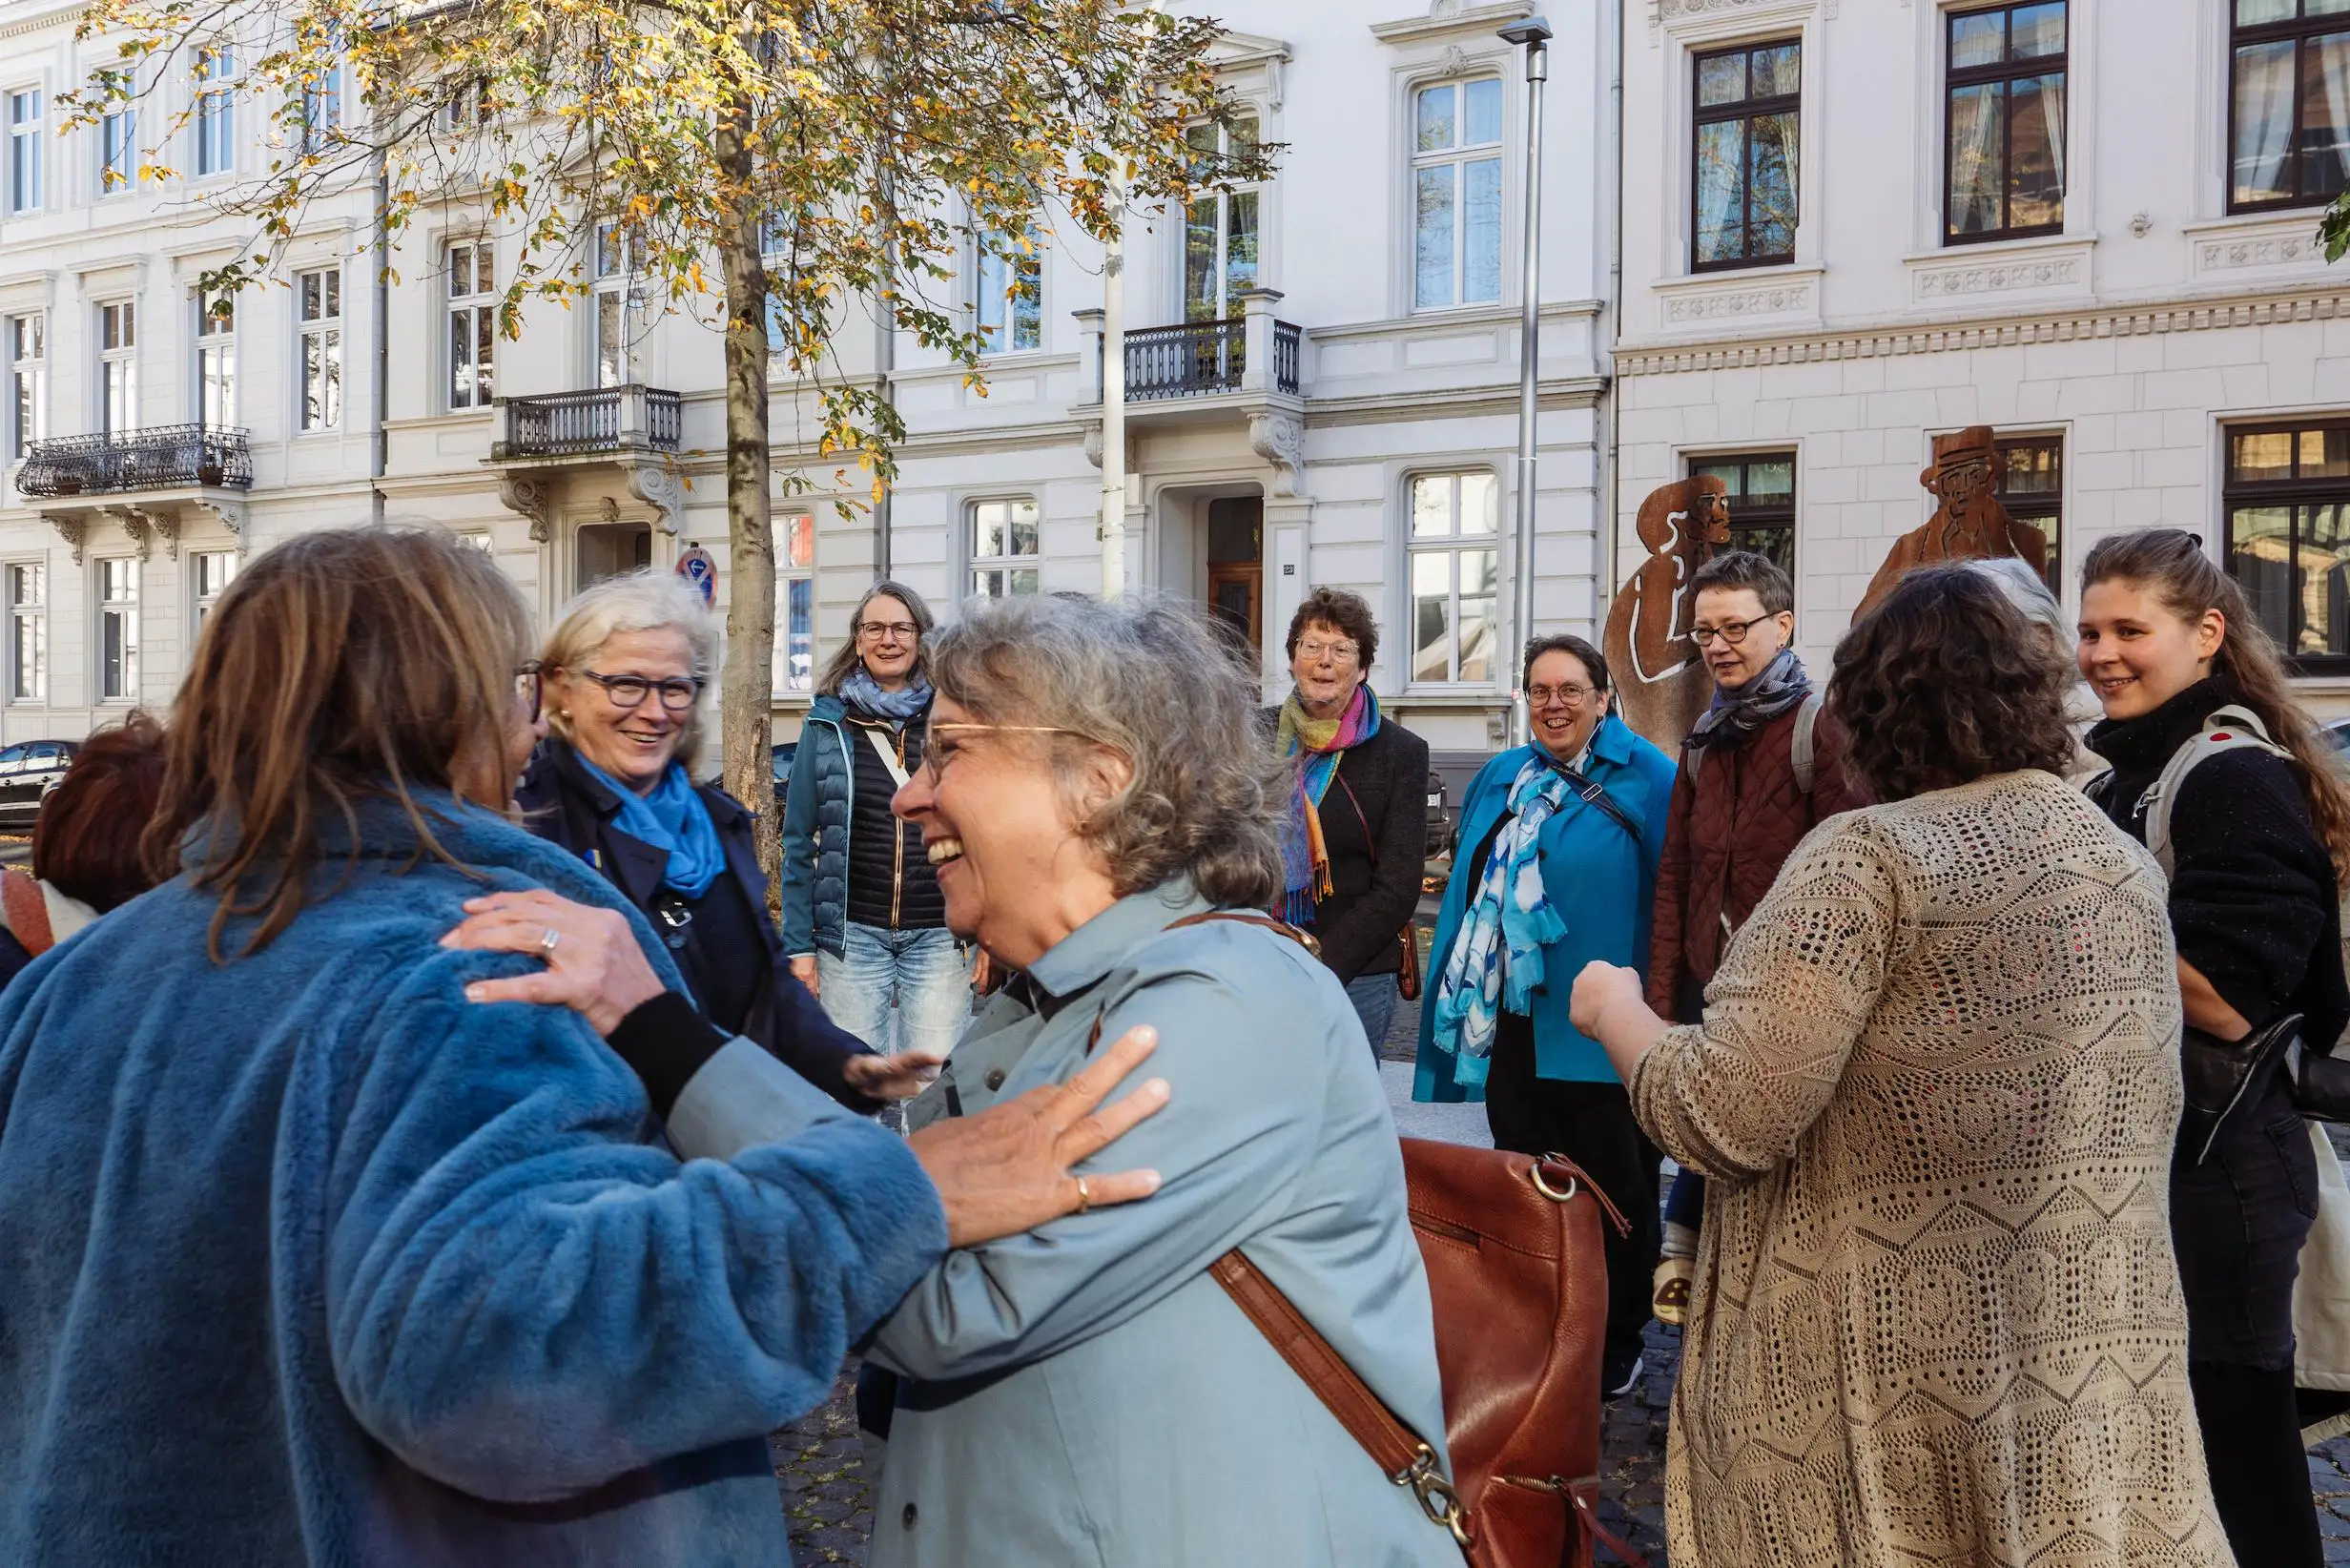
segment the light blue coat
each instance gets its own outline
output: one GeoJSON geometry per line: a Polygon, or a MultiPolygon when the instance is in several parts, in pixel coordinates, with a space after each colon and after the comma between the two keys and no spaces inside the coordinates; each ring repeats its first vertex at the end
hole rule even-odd
{"type": "MultiPolygon", "coordinates": [[[[1120,901],[1052,948],[1027,975],[1047,1000],[1041,1015],[1012,987],[993,1000],[912,1111],[917,1125],[1068,1079],[1082,1065],[1097,1019],[1104,1043],[1141,1022],[1158,1028],[1162,1044],[1134,1081],[1168,1079],[1172,1102],[1083,1169],[1157,1168],[1165,1186],[1147,1201],[1064,1218],[1027,1234],[950,1253],[882,1324],[865,1353],[902,1377],[875,1512],[872,1568],[1460,1568],[1459,1550],[1378,1467],[1204,1270],[1237,1244],[1288,1295],[1403,1420],[1443,1453],[1443,1415],[1427,1279],[1410,1225],[1397,1135],[1356,1016],[1332,974],[1297,945],[1266,930],[1225,921],[1166,933],[1171,921],[1210,907],[1179,881],[1120,901]]],[[[716,1082],[728,1068],[775,1071],[750,1050],[729,1047],[686,1094],[735,1124],[726,1137],[681,1114],[670,1128],[701,1148],[758,1136],[754,1099],[716,1082]]]]}
{"type": "MultiPolygon", "coordinates": [[[[1611,712],[1594,731],[1584,775],[1603,787],[1639,830],[1638,837],[1570,792],[1560,809],[1544,822],[1537,838],[1538,861],[1548,900],[1566,925],[1566,935],[1544,950],[1544,977],[1531,1002],[1538,1078],[1612,1083],[1619,1081],[1603,1049],[1574,1027],[1568,1014],[1574,980],[1595,959],[1646,972],[1657,871],[1660,859],[1677,764],[1611,712]]],[[[1481,769],[1463,798],[1454,861],[1441,905],[1424,986],[1413,1099],[1424,1102],[1482,1101],[1483,1081],[1459,1083],[1454,1056],[1433,1040],[1435,999],[1443,969],[1463,928],[1474,852],[1507,812],[1510,789],[1536,749],[1527,745],[1499,753],[1481,769]]]]}
{"type": "MultiPolygon", "coordinates": [[[[178,879],[131,902],[36,961],[0,995],[0,1557],[8,1568],[782,1568],[790,1555],[764,1433],[822,1399],[847,1349],[944,1250],[938,1195],[900,1141],[828,1102],[751,1042],[774,1074],[764,1143],[730,1163],[681,1163],[662,1146],[639,1080],[574,1012],[466,1001],[464,985],[535,960],[440,947],[469,896],[533,885],[625,913],[658,970],[675,975],[644,920],[586,863],[492,815],[439,795],[435,836],[475,877],[419,852],[416,830],[382,800],[361,802],[356,859],[340,843],[313,877],[320,897],[261,953],[216,965],[205,950],[217,897],[178,879]]],[[[255,922],[240,918],[221,937],[234,955],[255,922]]]]}

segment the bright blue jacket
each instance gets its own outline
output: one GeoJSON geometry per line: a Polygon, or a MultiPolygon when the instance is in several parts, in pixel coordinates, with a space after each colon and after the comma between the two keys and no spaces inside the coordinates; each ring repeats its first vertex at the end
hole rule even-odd
{"type": "MultiPolygon", "coordinates": [[[[533,960],[439,948],[468,896],[533,885],[626,913],[660,973],[674,976],[644,920],[587,864],[488,813],[437,795],[435,836],[478,879],[417,851],[416,830],[381,800],[361,806],[357,860],[340,844],[314,876],[320,896],[260,953],[216,965],[205,951],[217,898],[178,879],[124,906],[31,966],[0,998],[0,1561],[13,1568],[509,1568],[783,1567],[789,1547],[763,1434],[824,1396],[846,1351],[944,1255],[939,1201],[900,1140],[789,1081],[811,1104],[783,1141],[682,1166],[661,1144],[640,1083],[578,1015],[552,1007],[467,1002],[461,987],[533,960]]],[[[221,936],[235,956],[254,923],[238,918],[221,936]]]]}
{"type": "MultiPolygon", "coordinates": [[[[1574,978],[1593,959],[1646,970],[1656,874],[1661,856],[1676,763],[1611,712],[1595,731],[1585,773],[1641,828],[1638,840],[1598,808],[1570,795],[1539,831],[1537,853],[1547,898],[1568,929],[1544,954],[1544,980],[1532,998],[1537,1077],[1553,1080],[1611,1083],[1619,1081],[1603,1049],[1571,1025],[1568,1009],[1574,978]]],[[[1474,853],[1506,813],[1509,789],[1536,750],[1529,745],[1502,753],[1489,761],[1472,783],[1462,803],[1453,871],[1443,898],[1424,986],[1413,1098],[1425,1102],[1482,1101],[1482,1083],[1465,1087],[1455,1081],[1453,1055],[1432,1042],[1437,984],[1464,921],[1474,853]]]]}

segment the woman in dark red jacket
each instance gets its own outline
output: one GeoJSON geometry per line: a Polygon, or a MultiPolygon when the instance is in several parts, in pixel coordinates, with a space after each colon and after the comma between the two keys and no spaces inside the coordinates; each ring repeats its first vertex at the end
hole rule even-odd
{"type": "MultiPolygon", "coordinates": [[[[1709,561],[1692,579],[1694,635],[1717,685],[1715,699],[1683,746],[1680,770],[1670,799],[1665,845],[1655,894],[1647,1002],[1659,1016],[1687,1023],[1702,1020],[1703,995],[1729,938],[1772,885],[1788,855],[1819,821],[1866,801],[1862,785],[1846,772],[1845,733],[1825,714],[1792,648],[1792,585],[1783,570],[1758,553],[1732,550],[1709,561]],[[1809,777],[1798,766],[1799,738],[1809,728],[1809,777]]],[[[1660,1320],[1678,1324],[1685,1308],[1702,1194],[1702,1179],[1684,1173],[1676,1180],[1667,1206],[1663,1256],[1657,1269],[1656,1306],[1660,1320]]]]}

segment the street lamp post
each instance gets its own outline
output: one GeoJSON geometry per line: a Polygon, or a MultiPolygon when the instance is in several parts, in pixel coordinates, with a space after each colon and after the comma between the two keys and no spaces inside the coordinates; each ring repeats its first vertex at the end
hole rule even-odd
{"type": "MultiPolygon", "coordinates": [[[[1524,49],[1527,93],[1517,464],[1513,548],[1513,630],[1518,647],[1531,638],[1534,625],[1534,567],[1542,108],[1551,26],[1543,18],[1534,15],[1499,30],[1499,37],[1524,49]]],[[[1531,742],[1531,718],[1520,668],[1514,674],[1510,727],[1513,746],[1531,742]]]]}

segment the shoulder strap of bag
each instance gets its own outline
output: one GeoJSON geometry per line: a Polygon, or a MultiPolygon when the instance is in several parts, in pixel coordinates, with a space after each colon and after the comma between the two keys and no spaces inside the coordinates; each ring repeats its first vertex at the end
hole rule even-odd
{"type": "Polygon", "coordinates": [[[871,726],[859,726],[874,751],[897,788],[902,790],[910,780],[910,774],[878,729],[871,726]]]}
{"type": "Polygon", "coordinates": [[[1642,826],[1598,782],[1566,764],[1553,763],[1554,768],[1560,774],[1577,795],[1586,803],[1597,808],[1637,840],[1642,836],[1642,826]]]}
{"type": "Polygon", "coordinates": [[[2140,795],[2136,808],[2145,817],[2146,846],[2168,878],[2175,875],[2175,857],[2170,826],[2175,800],[2187,774],[2208,758],[2227,752],[2245,749],[2261,750],[2291,762],[2293,754],[2271,740],[2258,717],[2244,707],[2229,706],[2216,709],[2205,718],[2201,732],[2179,747],[2154,783],[2140,795]]]}
{"type": "Polygon", "coordinates": [[[1824,704],[1824,696],[1816,691],[1808,691],[1799,709],[1791,741],[1791,763],[1794,779],[1801,793],[1808,796],[1813,793],[1815,778],[1815,731],[1824,704]]]}
{"type": "Polygon", "coordinates": [[[30,954],[37,957],[55,945],[42,891],[37,880],[14,867],[0,873],[0,915],[4,915],[9,928],[30,954]]]}

